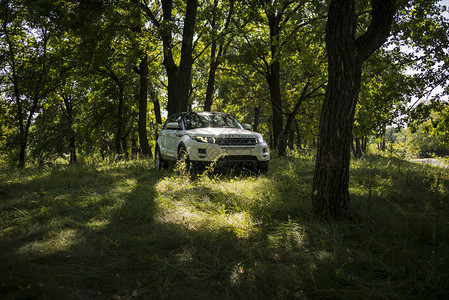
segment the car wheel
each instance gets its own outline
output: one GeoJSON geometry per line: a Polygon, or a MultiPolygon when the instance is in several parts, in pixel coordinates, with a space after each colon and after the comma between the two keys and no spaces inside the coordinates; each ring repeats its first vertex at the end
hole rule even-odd
{"type": "Polygon", "coordinates": [[[184,146],[181,146],[178,151],[177,162],[178,167],[182,170],[183,168],[186,172],[187,171],[189,170],[191,165],[187,150],[186,149],[184,146]]]}
{"type": "Polygon", "coordinates": [[[257,166],[259,173],[266,173],[268,170],[268,166],[269,162],[267,161],[261,161],[259,162],[258,162],[257,166]]]}
{"type": "Polygon", "coordinates": [[[165,163],[162,158],[160,152],[159,148],[157,147],[155,151],[155,169],[158,170],[163,169],[165,167],[165,163]]]}

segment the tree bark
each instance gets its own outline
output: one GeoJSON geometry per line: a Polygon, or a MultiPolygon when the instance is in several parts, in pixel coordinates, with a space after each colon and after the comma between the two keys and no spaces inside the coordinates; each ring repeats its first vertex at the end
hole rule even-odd
{"type": "Polygon", "coordinates": [[[13,95],[17,110],[16,109],[16,114],[19,130],[19,159],[18,168],[25,168],[25,156],[28,138],[28,134],[25,130],[24,118],[24,114],[22,106],[22,102],[20,98],[19,85],[19,77],[17,73],[15,55],[15,51],[10,34],[9,30],[8,25],[10,14],[9,1],[6,1],[3,3],[4,7],[4,13],[2,25],[3,32],[5,36],[6,42],[8,47],[7,52],[9,56],[10,65],[10,69],[12,77],[11,79],[13,84],[13,95]]]}
{"type": "Polygon", "coordinates": [[[301,136],[299,128],[299,125],[297,120],[295,120],[295,126],[297,137],[297,147],[298,149],[302,149],[301,140],[301,136]]]}
{"type": "MultiPolygon", "coordinates": [[[[196,20],[197,8],[198,4],[197,0],[187,0],[186,11],[185,15],[181,51],[181,57],[179,65],[178,67],[174,61],[172,49],[173,48],[172,33],[170,29],[162,28],[163,34],[164,59],[163,63],[167,71],[168,83],[168,103],[167,107],[168,115],[170,115],[178,112],[187,111],[188,105],[189,91],[191,83],[191,72],[193,63],[193,59],[192,55],[193,51],[193,42],[194,28],[196,20]]],[[[162,3],[164,19],[166,21],[171,21],[172,17],[172,10],[173,0],[163,0],[162,3]]]]}
{"type": "Polygon", "coordinates": [[[380,144],[380,149],[381,151],[385,151],[386,149],[386,141],[385,136],[383,136],[380,144]]]}
{"type": "Polygon", "coordinates": [[[76,163],[77,159],[76,154],[76,137],[75,132],[73,128],[73,117],[74,119],[73,112],[73,101],[72,96],[68,95],[69,96],[62,96],[64,102],[64,106],[60,106],[62,112],[66,119],[68,123],[69,130],[68,137],[69,144],[70,160],[70,164],[72,164],[76,163]]]}
{"type": "Polygon", "coordinates": [[[119,96],[117,109],[117,113],[116,134],[115,140],[116,144],[116,152],[121,160],[122,157],[123,159],[124,148],[125,148],[122,142],[122,136],[123,120],[123,116],[124,94],[124,89],[123,85],[118,82],[117,83],[119,90],[119,96]]]}
{"type": "MultiPolygon", "coordinates": [[[[289,136],[293,133],[294,136],[294,132],[292,129],[292,125],[295,120],[296,117],[302,104],[306,99],[308,96],[308,91],[310,83],[308,80],[302,91],[300,97],[296,103],[294,108],[292,112],[289,115],[287,119],[285,127],[283,133],[283,137],[285,138],[289,136]]],[[[290,140],[290,148],[293,148],[293,137],[291,137],[290,140]]],[[[288,146],[286,142],[282,145],[284,147],[288,146]]],[[[285,154],[286,149],[285,147],[283,150],[285,154]]]]}
{"type": "Polygon", "coordinates": [[[355,146],[355,148],[353,145],[353,154],[355,158],[361,158],[363,156],[361,140],[360,138],[354,138],[355,146]]]}
{"type": "Polygon", "coordinates": [[[162,120],[161,113],[160,105],[157,93],[155,91],[153,84],[151,83],[149,87],[150,87],[149,93],[153,103],[153,107],[156,120],[157,125],[158,124],[162,124],[162,120]]]}
{"type": "Polygon", "coordinates": [[[362,141],[362,151],[365,156],[367,153],[367,141],[368,137],[365,136],[362,141]]]}
{"type": "Polygon", "coordinates": [[[217,43],[215,40],[212,42],[211,49],[211,54],[208,78],[207,86],[206,91],[206,96],[204,104],[204,111],[211,111],[211,109],[213,101],[213,96],[215,81],[216,71],[218,67],[216,55],[216,51],[217,43]]]}
{"type": "Polygon", "coordinates": [[[192,56],[193,50],[193,38],[198,4],[197,0],[186,0],[186,10],[185,14],[181,46],[180,64],[176,66],[173,53],[174,44],[173,46],[172,27],[174,26],[172,18],[173,0],[161,0],[163,16],[161,23],[144,1],[133,0],[133,2],[138,3],[149,19],[160,32],[163,44],[163,54],[164,58],[163,63],[167,73],[168,85],[167,89],[168,99],[167,107],[168,115],[183,111],[187,111],[189,96],[189,91],[191,84],[191,71],[194,60],[192,56]]]}
{"type": "Polygon", "coordinates": [[[121,78],[108,66],[105,66],[104,69],[100,68],[99,67],[98,71],[105,74],[111,78],[114,82],[118,90],[118,100],[117,107],[116,124],[115,149],[119,159],[123,159],[125,157],[124,154],[126,155],[126,136],[123,135],[124,120],[123,116],[124,104],[124,93],[125,85],[121,78]]]}
{"type": "MultiPolygon", "coordinates": [[[[215,87],[215,82],[216,72],[220,64],[220,57],[226,53],[226,48],[221,42],[219,47],[218,42],[219,38],[214,38],[217,34],[216,19],[216,11],[219,1],[215,0],[214,1],[213,17],[211,21],[211,25],[213,32],[213,39],[211,45],[210,60],[208,78],[207,86],[206,91],[206,96],[204,104],[204,111],[210,111],[212,107],[213,101],[213,94],[215,87]]],[[[225,35],[231,22],[231,19],[233,15],[234,7],[234,0],[230,0],[229,12],[223,29],[219,36],[225,35]]]]}
{"type": "Polygon", "coordinates": [[[349,213],[349,194],[348,190],[349,174],[350,148],[355,109],[360,89],[363,62],[376,50],[382,45],[389,35],[395,8],[395,1],[372,0],[372,21],[366,32],[356,40],[355,36],[357,27],[357,21],[355,11],[355,0],[332,0],[330,4],[326,32],[326,43],[328,55],[328,85],[322,109],[317,156],[312,189],[312,200],[315,212],[330,218],[346,217],[349,213]]]}
{"type": "Polygon", "coordinates": [[[284,156],[286,148],[286,142],[283,130],[284,126],[284,122],[282,104],[282,100],[280,86],[280,63],[277,61],[273,61],[270,67],[270,73],[267,79],[270,90],[270,93],[272,105],[272,113],[273,117],[272,121],[273,133],[273,146],[278,152],[279,156],[284,156]]]}
{"type": "Polygon", "coordinates": [[[255,106],[254,113],[254,120],[253,131],[255,131],[257,132],[259,124],[260,116],[260,111],[261,109],[260,104],[259,106],[255,106]]]}
{"type": "Polygon", "coordinates": [[[272,113],[273,117],[272,121],[273,133],[273,142],[272,147],[277,150],[280,156],[284,156],[286,151],[286,138],[283,131],[284,126],[283,109],[280,84],[280,63],[278,59],[278,49],[279,30],[280,32],[279,23],[282,17],[277,15],[274,13],[267,13],[267,17],[269,22],[270,40],[271,62],[269,68],[269,72],[266,78],[269,86],[272,105],[272,113]]]}
{"type": "MultiPolygon", "coordinates": [[[[209,70],[207,86],[206,91],[206,95],[204,105],[204,111],[211,111],[213,94],[214,90],[216,70],[218,66],[217,61],[217,41],[213,35],[213,40],[211,46],[210,57],[209,70]]],[[[215,10],[216,10],[218,4],[218,0],[214,0],[214,8],[212,12],[213,16],[211,21],[211,25],[214,36],[216,33],[216,14],[215,10]]]]}
{"type": "Polygon", "coordinates": [[[34,115],[42,98],[55,88],[47,89],[44,88],[46,73],[48,71],[47,66],[47,48],[49,37],[48,32],[43,34],[42,41],[42,53],[39,60],[40,75],[36,75],[33,94],[28,104],[25,102],[28,100],[22,100],[20,96],[26,96],[21,93],[19,86],[21,77],[18,73],[16,66],[16,54],[8,26],[10,14],[9,0],[4,2],[4,13],[2,27],[6,40],[8,58],[12,75],[13,91],[13,100],[16,104],[17,112],[16,110],[19,130],[19,159],[18,168],[24,168],[26,160],[26,152],[28,144],[28,139],[30,127],[32,123],[34,115]],[[26,111],[26,107],[30,107],[28,113],[26,111]]]}
{"type": "Polygon", "coordinates": [[[138,128],[139,140],[141,151],[143,156],[151,157],[152,155],[151,149],[148,142],[147,131],[146,127],[147,119],[147,111],[148,77],[148,59],[147,55],[144,55],[139,65],[140,84],[139,101],[139,107],[138,128]]]}

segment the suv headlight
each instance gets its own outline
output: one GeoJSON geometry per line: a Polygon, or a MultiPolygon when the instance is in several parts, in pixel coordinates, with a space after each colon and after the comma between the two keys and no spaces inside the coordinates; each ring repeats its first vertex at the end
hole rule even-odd
{"type": "Polygon", "coordinates": [[[212,137],[196,136],[195,136],[190,137],[194,140],[198,142],[205,143],[214,143],[215,141],[216,140],[212,137]]]}
{"type": "Polygon", "coordinates": [[[257,139],[257,143],[259,143],[260,144],[265,142],[262,136],[260,135],[261,136],[257,136],[256,139],[257,139]]]}

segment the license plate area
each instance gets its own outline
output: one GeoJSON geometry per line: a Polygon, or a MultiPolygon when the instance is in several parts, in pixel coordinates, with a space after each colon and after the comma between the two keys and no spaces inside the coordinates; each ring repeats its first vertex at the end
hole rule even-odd
{"type": "Polygon", "coordinates": [[[239,148],[241,149],[228,149],[226,150],[226,154],[230,156],[246,156],[251,155],[251,149],[239,148]]]}

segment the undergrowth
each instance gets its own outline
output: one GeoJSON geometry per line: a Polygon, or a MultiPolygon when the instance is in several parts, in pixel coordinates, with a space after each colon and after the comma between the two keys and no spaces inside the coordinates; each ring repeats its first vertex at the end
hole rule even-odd
{"type": "Polygon", "coordinates": [[[447,169],[412,163],[400,159],[371,156],[352,162],[350,186],[352,219],[337,221],[323,220],[312,213],[310,193],[314,165],[312,159],[297,156],[273,159],[268,174],[258,175],[251,172],[222,174],[208,169],[202,172],[155,171],[151,162],[146,160],[101,164],[63,165],[45,169],[8,170],[0,175],[0,294],[3,299],[29,298],[56,299],[275,299],[334,299],[389,298],[443,299],[449,297],[449,175],[447,169]]]}

